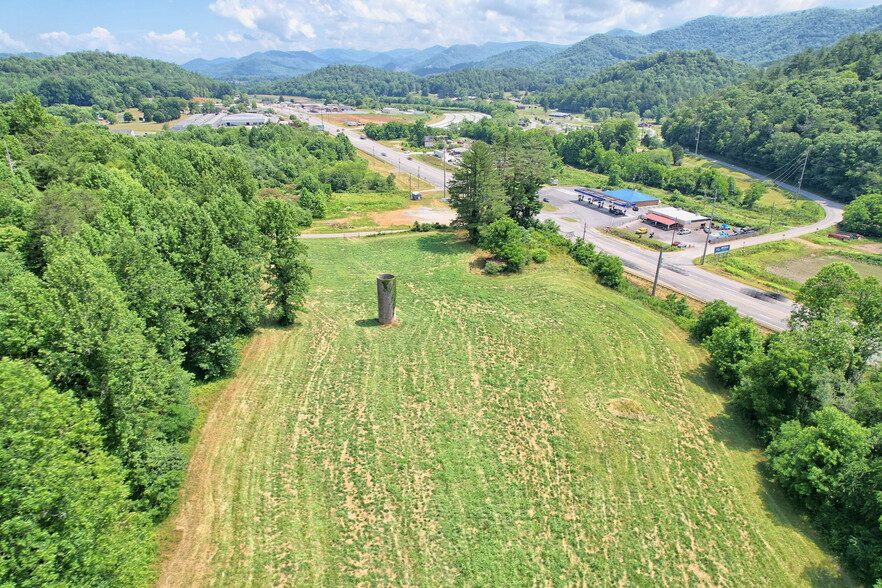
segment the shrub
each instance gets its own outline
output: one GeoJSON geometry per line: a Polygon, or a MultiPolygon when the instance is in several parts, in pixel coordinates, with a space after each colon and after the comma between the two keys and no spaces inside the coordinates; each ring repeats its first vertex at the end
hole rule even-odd
{"type": "Polygon", "coordinates": [[[528,261],[527,231],[512,219],[508,217],[504,217],[480,229],[480,246],[490,252],[495,257],[503,261],[508,271],[516,272],[521,270],[528,261]]]}
{"type": "Polygon", "coordinates": [[[543,263],[547,261],[549,254],[547,250],[539,248],[532,251],[532,256],[533,260],[537,263],[543,263]]]}
{"type": "Polygon", "coordinates": [[[592,270],[598,278],[600,284],[613,288],[619,288],[625,282],[624,273],[624,267],[622,261],[617,257],[601,253],[596,255],[592,270]]]}
{"type": "Polygon", "coordinates": [[[735,308],[721,300],[714,300],[706,305],[701,312],[697,321],[690,333],[698,342],[702,342],[713,333],[716,328],[735,322],[739,318],[735,308]]]}
{"type": "Polygon", "coordinates": [[[593,243],[586,243],[581,239],[579,239],[570,245],[569,252],[572,258],[581,265],[588,267],[592,266],[594,259],[597,254],[594,247],[593,243]]]}
{"type": "Polygon", "coordinates": [[[496,275],[502,273],[506,268],[506,264],[498,260],[488,259],[485,263],[483,270],[484,273],[491,275],[496,275]]]}

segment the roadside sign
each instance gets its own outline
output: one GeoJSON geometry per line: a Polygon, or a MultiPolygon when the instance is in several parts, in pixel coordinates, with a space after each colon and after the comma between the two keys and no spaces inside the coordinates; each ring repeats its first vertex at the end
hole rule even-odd
{"type": "Polygon", "coordinates": [[[730,245],[721,245],[723,246],[718,246],[714,248],[714,255],[718,255],[724,253],[728,253],[730,249],[730,245]]]}

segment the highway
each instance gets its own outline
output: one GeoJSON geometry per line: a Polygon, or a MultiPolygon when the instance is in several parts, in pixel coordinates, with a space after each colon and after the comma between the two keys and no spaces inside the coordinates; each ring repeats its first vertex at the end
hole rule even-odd
{"type": "MultiPolygon", "coordinates": [[[[704,270],[693,264],[693,260],[701,256],[703,251],[703,243],[698,246],[663,254],[659,283],[705,301],[722,299],[736,308],[740,314],[750,317],[766,327],[777,330],[786,329],[793,305],[789,300],[758,299],[746,293],[748,289],[744,284],[704,270]]],[[[541,196],[558,209],[554,212],[541,212],[539,219],[550,218],[559,224],[564,234],[571,233],[577,238],[585,234],[586,241],[594,243],[598,250],[620,257],[627,268],[637,274],[650,279],[654,277],[658,261],[658,253],[612,237],[597,229],[636,221],[639,213],[629,212],[627,217],[614,216],[578,200],[578,195],[572,188],[560,187],[542,188],[541,196]]],[[[407,159],[407,155],[400,153],[369,139],[360,139],[360,133],[325,123],[325,130],[333,134],[343,131],[355,147],[389,163],[404,172],[420,177],[440,189],[444,186],[444,176],[441,170],[407,159]]],[[[843,205],[802,190],[799,194],[819,203],[825,211],[824,219],[813,224],[780,232],[725,242],[734,250],[740,247],[796,237],[835,225],[842,219],[843,205]]],[[[284,114],[296,116],[312,125],[323,124],[319,118],[295,109],[283,109],[284,114]]],[[[708,158],[704,158],[722,166],[742,172],[758,179],[767,179],[742,168],[708,158]]],[[[798,188],[778,182],[780,187],[796,193],[798,188]]],[[[713,254],[713,243],[708,248],[709,254],[713,254]]],[[[452,174],[452,165],[447,174],[452,174]]]]}
{"type": "Polygon", "coordinates": [[[464,113],[460,112],[448,113],[444,115],[444,119],[441,121],[427,125],[428,127],[437,128],[446,128],[453,124],[465,121],[470,121],[474,122],[484,118],[490,118],[490,115],[482,113],[470,112],[464,113]]]}
{"type": "MultiPolygon", "coordinates": [[[[299,109],[277,107],[276,110],[283,114],[297,118],[311,125],[324,125],[324,130],[331,134],[343,133],[349,138],[354,147],[362,151],[386,162],[395,167],[400,173],[407,173],[424,180],[433,185],[437,189],[444,189],[444,171],[418,161],[408,159],[408,155],[385,146],[380,143],[367,138],[361,139],[362,133],[345,127],[339,127],[323,121],[317,116],[306,113],[299,109]]],[[[447,180],[454,169],[452,165],[447,164],[447,180]]]]}
{"type": "MultiPolygon", "coordinates": [[[[699,237],[696,246],[663,254],[659,282],[704,301],[721,299],[734,306],[742,314],[750,317],[767,327],[778,330],[785,329],[792,309],[792,302],[788,300],[777,301],[766,298],[758,299],[746,293],[748,289],[744,284],[704,270],[692,262],[703,255],[703,239],[699,237]]],[[[635,246],[597,230],[604,227],[618,226],[638,221],[638,212],[629,212],[627,217],[611,215],[604,210],[578,201],[578,195],[572,188],[554,187],[541,190],[541,197],[548,198],[550,204],[558,208],[556,212],[541,212],[540,219],[550,218],[559,224],[564,233],[572,232],[575,237],[583,236],[600,250],[620,257],[628,268],[634,272],[650,279],[654,277],[658,261],[658,252],[635,246]],[[575,223],[564,218],[577,219],[575,223]]],[[[818,201],[825,210],[825,218],[813,224],[797,228],[789,228],[783,232],[727,241],[731,249],[804,235],[836,224],[842,217],[842,204],[830,202],[819,196],[802,191],[803,196],[818,201]]],[[[714,244],[708,246],[709,255],[713,254],[714,244]]],[[[797,191],[795,187],[782,185],[786,189],[797,191]]]]}

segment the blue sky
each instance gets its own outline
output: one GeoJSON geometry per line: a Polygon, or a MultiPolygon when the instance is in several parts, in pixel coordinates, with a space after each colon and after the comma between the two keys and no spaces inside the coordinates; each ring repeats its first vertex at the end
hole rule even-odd
{"type": "Polygon", "coordinates": [[[645,34],[709,14],[744,16],[769,14],[825,6],[837,8],[864,8],[880,1],[851,0],[830,1],[794,0],[744,0],[730,3],[717,0],[231,0],[158,0],[135,2],[100,0],[0,0],[0,53],[34,51],[51,54],[98,49],[183,63],[194,58],[237,57],[265,50],[312,50],[337,47],[380,51],[398,48],[423,48],[435,45],[529,40],[571,45],[594,33],[625,27],[645,34]]]}

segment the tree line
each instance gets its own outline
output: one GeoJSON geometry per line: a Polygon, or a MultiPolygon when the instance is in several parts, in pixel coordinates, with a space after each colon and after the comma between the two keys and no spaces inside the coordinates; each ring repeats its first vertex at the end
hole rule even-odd
{"type": "Polygon", "coordinates": [[[504,92],[538,91],[548,87],[553,81],[548,75],[523,69],[480,69],[466,68],[422,77],[408,72],[397,72],[359,65],[332,65],[284,81],[264,81],[252,86],[252,90],[264,93],[298,95],[314,98],[362,105],[365,100],[383,98],[404,98],[411,95],[426,97],[433,93],[438,99],[453,98],[502,98],[504,92]]]}
{"type": "MultiPolygon", "coordinates": [[[[327,198],[339,166],[354,164],[353,148],[346,139],[291,126],[196,130],[139,138],[113,134],[94,124],[69,125],[47,113],[34,95],[23,95],[0,107],[0,130],[5,156],[0,169],[0,403],[4,417],[0,433],[0,585],[139,585],[149,583],[154,552],[153,525],[168,514],[187,464],[182,445],[187,440],[196,415],[190,396],[191,383],[228,375],[236,366],[240,343],[264,318],[292,323],[301,311],[310,273],[299,229],[311,221],[312,212],[297,205],[312,196],[327,198]]],[[[362,181],[371,173],[360,168],[362,181]]]]}
{"type": "Polygon", "coordinates": [[[874,277],[861,278],[849,264],[840,262],[824,267],[800,289],[788,331],[762,336],[753,321],[739,317],[734,308],[718,300],[707,305],[690,332],[710,351],[712,367],[722,382],[731,388],[733,402],[756,427],[764,443],[772,476],[806,512],[834,549],[867,583],[882,579],[882,455],[879,436],[882,431],[882,371],[877,360],[882,349],[882,285],[874,277]]]}

